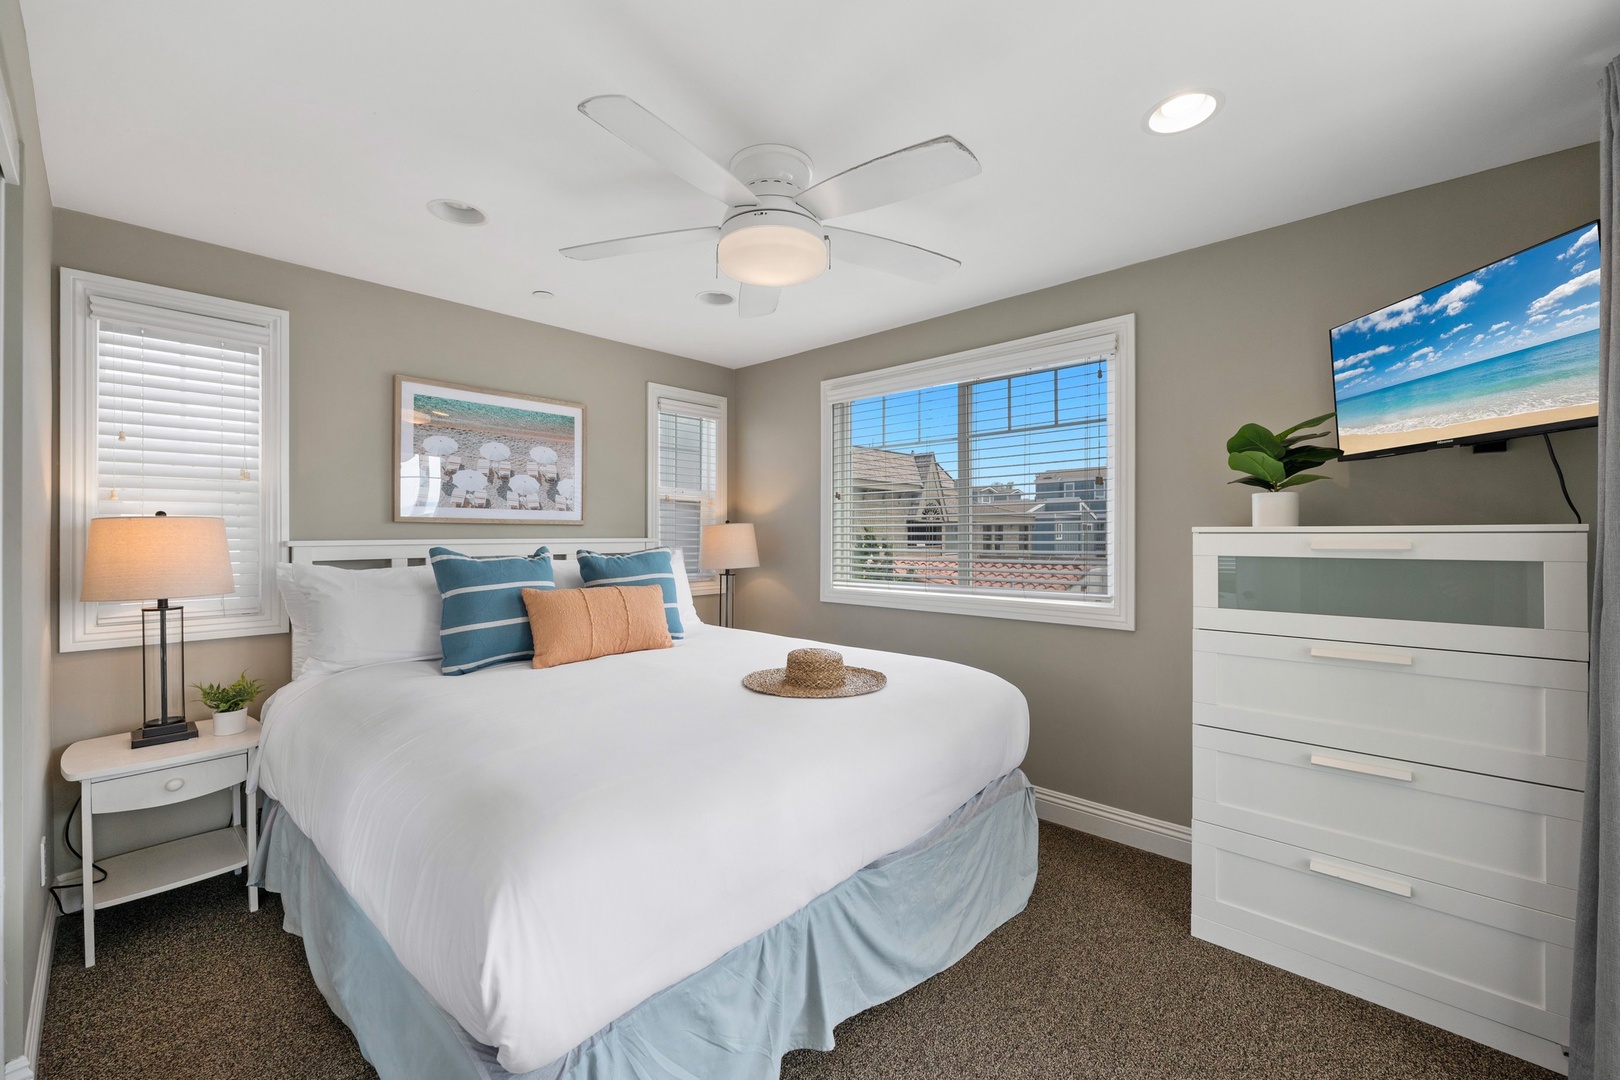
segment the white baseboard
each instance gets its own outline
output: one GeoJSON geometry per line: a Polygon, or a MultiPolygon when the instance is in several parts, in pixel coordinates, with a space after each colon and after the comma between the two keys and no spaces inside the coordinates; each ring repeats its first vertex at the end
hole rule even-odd
{"type": "Polygon", "coordinates": [[[1167,822],[1037,786],[1035,787],[1038,815],[1041,819],[1187,863],[1191,862],[1191,827],[1167,822]]]}
{"type": "Polygon", "coordinates": [[[34,1064],[39,1058],[45,1010],[58,918],[54,911],[48,911],[41,937],[35,976],[33,982],[26,1020],[27,1026],[23,1055],[6,1062],[3,1073],[3,1080],[35,1080],[34,1064]]]}

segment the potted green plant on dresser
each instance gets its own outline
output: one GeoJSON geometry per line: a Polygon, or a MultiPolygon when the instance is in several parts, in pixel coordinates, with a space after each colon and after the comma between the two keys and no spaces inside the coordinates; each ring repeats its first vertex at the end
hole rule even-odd
{"type": "Polygon", "coordinates": [[[1297,486],[1327,477],[1304,471],[1339,458],[1343,453],[1339,448],[1303,444],[1305,440],[1325,436],[1327,431],[1301,431],[1326,422],[1336,414],[1330,412],[1295,425],[1275,434],[1259,424],[1246,423],[1227,442],[1229,467],[1246,475],[1229,482],[1262,488],[1251,497],[1251,525],[1255,527],[1293,527],[1299,525],[1297,486]]]}
{"type": "Polygon", "coordinates": [[[244,671],[237,681],[227,684],[193,684],[203,704],[213,711],[214,732],[216,736],[242,733],[246,726],[247,706],[266,688],[263,680],[249,678],[244,671]]]}

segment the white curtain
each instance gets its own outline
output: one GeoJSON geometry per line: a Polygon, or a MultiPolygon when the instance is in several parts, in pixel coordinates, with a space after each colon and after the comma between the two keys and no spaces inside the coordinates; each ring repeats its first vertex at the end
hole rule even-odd
{"type": "Polygon", "coordinates": [[[1620,1076],[1620,500],[1620,442],[1613,439],[1612,424],[1620,409],[1620,385],[1614,365],[1620,362],[1620,330],[1615,321],[1620,290],[1620,188],[1620,60],[1618,56],[1605,70],[1600,157],[1600,220],[1601,252],[1599,477],[1591,635],[1591,687],[1586,795],[1577,914],[1571,1020],[1570,1073],[1572,1080],[1605,1080],[1620,1076]],[[1605,597],[1612,594],[1616,601],[1606,607],[1605,597]]]}

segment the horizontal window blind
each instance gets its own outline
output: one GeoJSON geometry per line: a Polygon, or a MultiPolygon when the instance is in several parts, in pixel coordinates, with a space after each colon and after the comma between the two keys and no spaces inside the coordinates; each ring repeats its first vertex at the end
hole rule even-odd
{"type": "MultiPolygon", "coordinates": [[[[226,597],[184,599],[189,635],[208,625],[258,619],[264,615],[263,566],[267,541],[263,509],[263,346],[151,323],[94,318],[95,371],[94,496],[93,516],[148,516],[161,510],[173,516],[223,516],[237,591],[226,597]]],[[[139,623],[139,603],[96,604],[95,626],[105,627],[139,623]]]]}
{"type": "Polygon", "coordinates": [[[659,543],[682,550],[689,578],[712,578],[714,574],[699,570],[701,528],[719,521],[718,497],[721,465],[719,461],[720,410],[702,403],[667,397],[657,398],[656,426],[658,507],[657,524],[659,543]]]}
{"type": "Polygon", "coordinates": [[[1094,604],[1115,598],[1110,526],[1115,508],[1111,437],[1113,338],[1090,340],[1057,360],[1047,355],[1033,371],[1028,364],[1003,363],[1001,375],[981,375],[991,365],[979,364],[974,380],[901,388],[830,403],[832,448],[831,577],[832,585],[880,585],[905,591],[975,595],[1040,594],[1046,598],[1094,604]]]}

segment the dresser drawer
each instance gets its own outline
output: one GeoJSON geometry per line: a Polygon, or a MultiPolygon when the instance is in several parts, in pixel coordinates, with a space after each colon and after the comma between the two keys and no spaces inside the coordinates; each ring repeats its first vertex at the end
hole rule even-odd
{"type": "Polygon", "coordinates": [[[1573,921],[1411,877],[1209,825],[1195,825],[1193,915],[1279,945],[1558,1043],[1567,1043],[1573,921]]]}
{"type": "Polygon", "coordinates": [[[1198,630],[1194,636],[1194,723],[1458,768],[1575,789],[1584,788],[1588,670],[1586,663],[1466,652],[1375,646],[1330,640],[1198,630]]]}
{"type": "Polygon", "coordinates": [[[1428,765],[1210,728],[1197,728],[1194,737],[1194,819],[1378,867],[1566,917],[1573,917],[1578,869],[1582,796],[1577,792],[1428,765]]]}
{"type": "Polygon", "coordinates": [[[246,778],[247,754],[228,756],[96,782],[92,785],[91,796],[95,814],[149,808],[187,800],[240,783],[246,778]]]}

